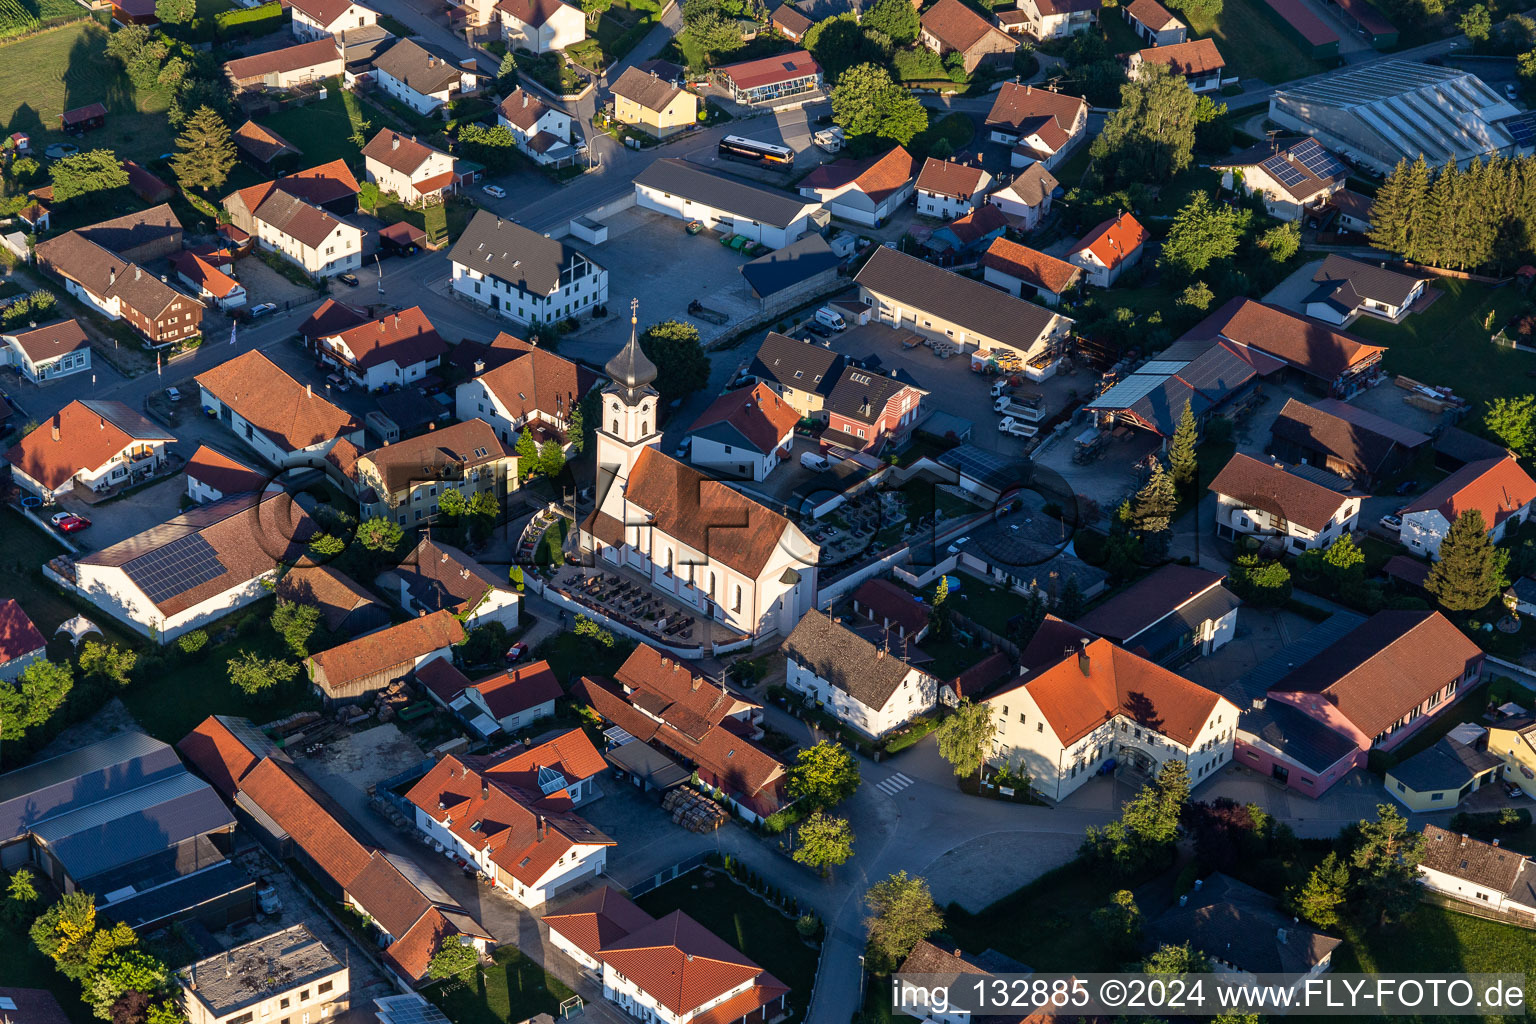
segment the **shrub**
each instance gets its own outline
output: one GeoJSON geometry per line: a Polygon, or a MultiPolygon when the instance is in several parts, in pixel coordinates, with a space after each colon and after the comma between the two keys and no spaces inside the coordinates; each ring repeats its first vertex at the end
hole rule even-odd
{"type": "Polygon", "coordinates": [[[196,629],[180,636],[177,641],[178,646],[184,653],[191,654],[198,652],[206,646],[209,638],[207,632],[202,629],[196,629]]]}
{"type": "Polygon", "coordinates": [[[281,3],[273,2],[250,8],[239,8],[215,14],[215,25],[221,35],[235,31],[240,34],[259,35],[276,31],[282,26],[283,14],[281,3]]]}

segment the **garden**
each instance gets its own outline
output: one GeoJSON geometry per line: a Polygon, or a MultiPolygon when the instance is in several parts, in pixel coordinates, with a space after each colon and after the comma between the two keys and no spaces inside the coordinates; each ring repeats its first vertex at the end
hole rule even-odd
{"type": "Polygon", "coordinates": [[[618,0],[612,3],[605,0],[590,1],[582,5],[588,19],[588,38],[566,50],[571,59],[589,71],[600,73],[629,54],[650,32],[660,15],[661,5],[654,0],[618,0]]]}
{"type": "Polygon", "coordinates": [[[470,978],[458,977],[439,982],[425,989],[427,997],[456,1024],[521,1024],[540,1014],[557,1015],[562,1001],[574,995],[573,991],[511,944],[496,948],[490,965],[482,965],[470,978]]]}

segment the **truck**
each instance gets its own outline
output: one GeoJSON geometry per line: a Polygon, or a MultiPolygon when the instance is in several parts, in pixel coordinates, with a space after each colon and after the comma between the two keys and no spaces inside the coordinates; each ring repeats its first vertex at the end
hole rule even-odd
{"type": "Polygon", "coordinates": [[[994,412],[1022,420],[1033,421],[1038,421],[1041,417],[1039,396],[1002,395],[996,399],[993,406],[994,412]]]}
{"type": "Polygon", "coordinates": [[[1038,429],[1033,423],[1027,423],[1010,416],[1005,416],[999,423],[999,432],[1022,438],[1028,438],[1036,436],[1038,429]]]}

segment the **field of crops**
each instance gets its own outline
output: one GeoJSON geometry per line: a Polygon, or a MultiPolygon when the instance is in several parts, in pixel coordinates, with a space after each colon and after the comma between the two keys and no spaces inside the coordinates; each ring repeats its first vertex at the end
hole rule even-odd
{"type": "Polygon", "coordinates": [[[74,0],[0,0],[0,39],[12,37],[26,33],[48,24],[57,24],[67,20],[82,19],[89,16],[89,11],[74,0]]]}

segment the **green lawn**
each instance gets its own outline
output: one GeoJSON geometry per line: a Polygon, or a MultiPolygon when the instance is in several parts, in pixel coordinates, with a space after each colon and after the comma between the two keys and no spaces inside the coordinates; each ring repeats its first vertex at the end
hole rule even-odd
{"type": "MultiPolygon", "coordinates": [[[[949,602],[952,608],[985,628],[1001,635],[1007,635],[1007,624],[1010,619],[1027,609],[1026,599],[1006,587],[994,585],[966,572],[958,570],[949,574],[960,579],[960,585],[950,591],[949,602]]],[[[925,599],[931,603],[936,583],[921,591],[925,599]]],[[[923,649],[928,649],[926,642],[923,649]]]]}
{"type": "Polygon", "coordinates": [[[1397,325],[1370,317],[1359,317],[1348,330],[1374,343],[1389,346],[1384,358],[1385,370],[1433,385],[1448,385],[1470,403],[1472,414],[1468,425],[1475,430],[1485,403],[1492,398],[1530,393],[1531,383],[1526,372],[1536,369],[1536,356],[1492,345],[1489,339],[1527,300],[1513,287],[1498,288],[1473,282],[1438,277],[1431,285],[1444,293],[1426,311],[1409,315],[1397,325]],[[1494,313],[1493,326],[1487,330],[1482,327],[1490,312],[1494,313]]]}
{"type": "Polygon", "coordinates": [[[404,221],[427,232],[430,240],[435,231],[446,231],[446,240],[450,242],[458,237],[474,214],[476,207],[468,201],[460,198],[450,198],[447,202],[423,208],[408,206],[391,197],[382,197],[372,213],[387,223],[404,221]],[[434,218],[434,224],[428,225],[428,217],[434,218]]]}
{"type": "Polygon", "coordinates": [[[899,489],[906,500],[907,522],[915,522],[928,516],[937,508],[943,512],[946,518],[970,515],[983,510],[980,506],[966,500],[943,489],[936,483],[920,475],[899,489]]]}
{"type": "Polygon", "coordinates": [[[109,110],[106,126],[76,141],[85,148],[111,148],[121,157],[148,161],[171,148],[173,134],[164,117],[169,97],[160,91],[140,94],[122,74],[119,65],[105,54],[107,31],[91,20],[56,28],[0,46],[0,127],[6,135],[20,130],[29,133],[35,151],[66,138],[58,129],[60,113],[99,101],[109,110]]]}
{"type": "Polygon", "coordinates": [[[1243,78],[1255,77],[1273,85],[1325,71],[1324,66],[1309,56],[1277,27],[1264,6],[1263,0],[1225,0],[1214,17],[1185,10],[1181,15],[1190,27],[1192,37],[1213,37],[1230,70],[1243,78]]]}
{"type": "Polygon", "coordinates": [[[481,969],[471,981],[448,980],[430,986],[424,993],[456,1024],[519,1024],[540,1013],[555,1015],[561,1002],[575,993],[510,944],[496,949],[493,966],[481,969]]]}
{"type": "Polygon", "coordinates": [[[634,900],[643,909],[658,918],[680,909],[790,987],[788,1024],[801,1022],[814,983],[819,953],[803,943],[792,921],[717,870],[705,868],[687,874],[634,900]]]}
{"type": "MultiPolygon", "coordinates": [[[[340,158],[354,165],[360,163],[360,150],[349,138],[355,131],[356,106],[356,98],[341,89],[339,79],[332,79],[327,83],[328,93],[326,100],[313,100],[302,107],[295,107],[263,117],[261,123],[285,138],[303,151],[302,166],[310,167],[340,158]]],[[[378,116],[370,111],[362,115],[372,121],[375,130],[383,127],[378,116]]]]}
{"type": "Polygon", "coordinates": [[[61,623],[83,612],[103,626],[110,640],[131,645],[141,641],[115,626],[113,621],[85,602],[67,594],[42,575],[41,568],[48,559],[66,553],[64,549],[42,535],[44,530],[8,507],[0,507],[0,535],[8,540],[0,553],[0,598],[14,597],[45,637],[49,637],[61,623]]]}
{"type": "Polygon", "coordinates": [[[975,124],[968,115],[956,112],[939,117],[935,111],[930,111],[930,123],[926,129],[913,138],[908,148],[915,158],[921,160],[928,156],[935,143],[942,139],[949,143],[951,155],[970,145],[975,135],[975,124]]]}
{"type": "MultiPolygon", "coordinates": [[[[582,675],[612,675],[633,650],[633,643],[617,638],[613,648],[600,647],[566,629],[540,643],[534,652],[536,657],[548,660],[558,680],[566,686],[582,675]]],[[[568,615],[568,625],[575,621],[568,615]]]]}

